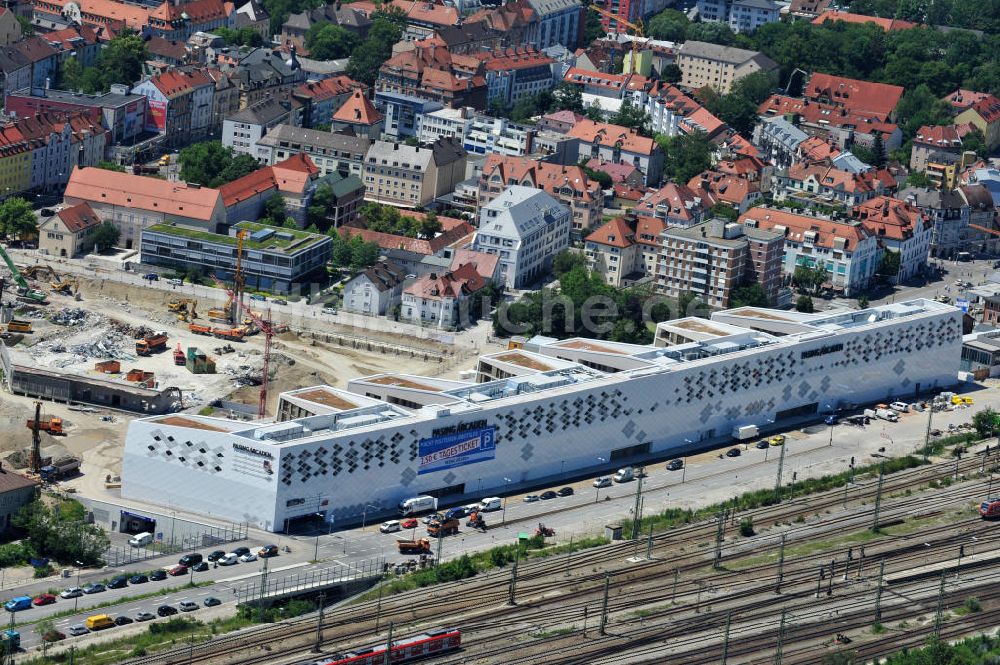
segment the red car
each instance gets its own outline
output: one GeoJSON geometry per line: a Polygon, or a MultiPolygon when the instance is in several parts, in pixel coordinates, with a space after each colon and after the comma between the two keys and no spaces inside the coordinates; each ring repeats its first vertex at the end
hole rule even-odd
{"type": "Polygon", "coordinates": [[[412,518],[401,521],[401,529],[412,529],[418,527],[418,522],[416,518],[412,518]]]}
{"type": "Polygon", "coordinates": [[[33,599],[33,605],[37,606],[41,606],[51,604],[56,602],[56,596],[52,594],[46,593],[33,599]]]}
{"type": "Polygon", "coordinates": [[[168,574],[171,576],[181,576],[187,574],[189,570],[187,566],[181,565],[176,565],[168,570],[168,574]]]}

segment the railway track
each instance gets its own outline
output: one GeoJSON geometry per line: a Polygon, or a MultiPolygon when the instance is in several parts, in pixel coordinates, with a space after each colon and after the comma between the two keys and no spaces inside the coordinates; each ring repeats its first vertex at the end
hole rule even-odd
{"type": "MultiPolygon", "coordinates": [[[[376,618],[383,628],[390,619],[397,622],[397,635],[429,622],[440,623],[443,616],[464,617],[470,631],[478,629],[476,615],[488,609],[493,618],[516,625],[525,623],[524,616],[537,620],[543,614],[555,620],[580,612],[603,590],[604,568],[619,565],[636,550],[636,544],[628,542],[522,563],[518,578],[518,597],[528,604],[504,609],[509,587],[509,567],[476,576],[475,593],[460,593],[470,587],[458,582],[362,603],[341,610],[324,621],[323,642],[355,643],[371,641],[357,636],[374,634],[376,618]],[[557,602],[566,603],[565,593],[553,593],[553,583],[570,590],[574,600],[558,611],[550,605],[557,602]],[[544,599],[556,596],[550,603],[544,599]]],[[[238,662],[275,662],[275,652],[251,653],[279,641],[293,648],[297,644],[309,644],[315,637],[316,619],[307,617],[219,638],[195,648],[129,660],[130,665],[184,662],[227,662],[225,654],[242,653],[238,662]]],[[[736,514],[735,518],[752,517],[756,524],[781,523],[790,525],[788,534],[803,534],[824,524],[832,531],[859,528],[869,518],[858,512],[839,514],[811,524],[807,520],[849,504],[870,503],[877,491],[877,479],[860,479],[853,488],[834,490],[736,514]]],[[[978,472],[984,462],[976,457],[918,468],[886,476],[883,483],[883,513],[886,523],[923,505],[929,512],[969,502],[976,491],[985,490],[986,482],[973,482],[936,491],[931,495],[885,498],[905,490],[924,487],[931,482],[978,472]]],[[[632,565],[614,579],[614,591],[670,577],[675,569],[681,574],[705,568],[718,524],[715,520],[681,526],[652,536],[653,554],[659,556],[668,554],[673,558],[632,565]]],[[[772,537],[738,541],[725,558],[743,558],[775,551],[772,537]]],[[[612,615],[655,598],[657,592],[638,589],[608,605],[612,615]]],[[[786,574],[814,573],[825,554],[817,554],[786,561],[786,574]]],[[[917,556],[923,546],[888,538],[874,548],[877,553],[902,544],[900,556],[917,556]]],[[[921,540],[954,538],[953,527],[923,531],[921,540]]],[[[682,602],[696,592],[693,581],[686,580],[676,588],[682,602]]],[[[741,574],[752,577],[763,573],[768,565],[746,567],[741,574]]]]}

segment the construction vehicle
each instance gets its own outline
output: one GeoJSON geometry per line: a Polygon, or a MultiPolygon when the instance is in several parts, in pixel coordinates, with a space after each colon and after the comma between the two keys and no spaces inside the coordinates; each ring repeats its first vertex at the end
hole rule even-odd
{"type": "Polygon", "coordinates": [[[188,312],[191,319],[198,318],[196,310],[197,304],[197,300],[191,299],[182,299],[178,300],[174,300],[167,303],[167,307],[170,312],[188,312]]]}
{"type": "MultiPolygon", "coordinates": [[[[269,314],[267,319],[263,319],[251,310],[245,309],[242,301],[238,298],[218,280],[214,273],[211,277],[218,287],[224,289],[230,297],[236,301],[245,314],[251,318],[253,323],[265,336],[264,346],[261,385],[259,396],[258,415],[262,419],[266,414],[266,408],[269,379],[269,369],[272,343],[275,332],[269,314]]],[[[241,233],[239,247],[241,251],[243,235],[241,233]]]]}
{"type": "Polygon", "coordinates": [[[158,332],[151,335],[147,336],[142,339],[136,340],[136,354],[142,356],[147,356],[154,352],[165,350],[167,345],[168,338],[165,332],[158,332]]]}
{"type": "Polygon", "coordinates": [[[43,481],[52,481],[67,477],[75,474],[79,471],[81,463],[78,458],[70,457],[63,457],[50,464],[39,469],[39,475],[43,481]]]}
{"type": "Polygon", "coordinates": [[[31,289],[29,285],[16,266],[4,249],[0,246],[0,258],[2,258],[11,272],[15,282],[19,286],[17,291],[19,300],[41,304],[46,303],[47,299],[46,295],[39,291],[31,289]]]}
{"type": "Polygon", "coordinates": [[[8,332],[32,333],[32,322],[21,320],[13,319],[7,323],[7,328],[8,332]]]}
{"type": "Polygon", "coordinates": [[[53,291],[64,295],[72,295],[73,290],[78,290],[79,286],[78,282],[76,280],[69,279],[65,280],[55,281],[50,282],[50,286],[53,291]]]}
{"type": "Polygon", "coordinates": [[[625,73],[636,73],[639,44],[638,40],[644,38],[644,27],[641,21],[638,23],[632,23],[618,15],[606,9],[595,4],[592,4],[588,7],[601,15],[609,19],[608,29],[613,29],[611,26],[611,21],[630,29],[634,37],[638,38],[631,41],[631,53],[632,51],[631,66],[632,72],[622,72],[625,73]]]}
{"type": "Polygon", "coordinates": [[[55,280],[59,279],[59,275],[49,266],[42,264],[36,264],[25,268],[22,272],[23,276],[28,279],[38,279],[44,275],[46,279],[55,280]]]}
{"type": "Polygon", "coordinates": [[[0,654],[12,662],[12,654],[20,650],[21,642],[21,635],[15,630],[11,628],[0,633],[0,654]]]}
{"type": "Polygon", "coordinates": [[[472,512],[466,523],[466,525],[480,531],[485,532],[487,531],[487,527],[486,522],[479,510],[472,512]]]}
{"type": "Polygon", "coordinates": [[[459,533],[460,522],[457,518],[432,521],[427,526],[428,535],[432,537],[438,537],[457,534],[459,533]]]}
{"type": "Polygon", "coordinates": [[[202,335],[211,336],[212,334],[212,327],[210,326],[191,323],[189,326],[189,331],[193,333],[202,335]]]}
{"type": "Polygon", "coordinates": [[[245,331],[241,328],[212,328],[212,335],[216,337],[216,338],[240,342],[244,341],[245,331]]]}
{"type": "MultiPolygon", "coordinates": [[[[61,435],[65,433],[63,429],[63,422],[61,418],[55,417],[49,417],[38,422],[38,429],[41,431],[45,431],[52,435],[61,435]]],[[[30,429],[34,429],[36,423],[35,419],[28,419],[26,422],[26,426],[30,429]]]]}
{"type": "Polygon", "coordinates": [[[426,538],[414,540],[397,540],[397,546],[400,554],[429,554],[431,550],[430,540],[426,538]]]}
{"type": "Polygon", "coordinates": [[[182,349],[180,343],[178,343],[173,353],[173,359],[175,365],[181,366],[186,364],[186,358],[185,354],[182,349]]]}

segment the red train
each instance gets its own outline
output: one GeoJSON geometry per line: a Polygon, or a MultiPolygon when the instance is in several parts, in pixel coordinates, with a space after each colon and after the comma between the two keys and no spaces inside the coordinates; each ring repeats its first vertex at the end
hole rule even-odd
{"type": "MultiPolygon", "coordinates": [[[[461,649],[461,631],[457,629],[433,630],[393,642],[390,657],[390,661],[393,665],[412,662],[424,657],[461,649]]],[[[317,665],[384,665],[386,642],[341,654],[331,661],[317,661],[317,665]]]]}
{"type": "Polygon", "coordinates": [[[996,498],[992,498],[982,502],[979,509],[981,517],[985,519],[991,519],[1000,518],[1000,499],[996,498]]]}

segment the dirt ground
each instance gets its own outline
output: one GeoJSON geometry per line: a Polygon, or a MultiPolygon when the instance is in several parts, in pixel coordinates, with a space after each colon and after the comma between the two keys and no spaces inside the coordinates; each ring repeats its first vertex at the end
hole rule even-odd
{"type": "MultiPolygon", "coordinates": [[[[123,373],[135,367],[154,372],[159,388],[173,386],[182,389],[184,411],[196,413],[217,397],[253,405],[258,402],[259,386],[241,384],[236,375],[259,376],[263,352],[263,336],[249,336],[244,344],[232,343],[235,352],[217,356],[213,351],[223,341],[194,334],[166,308],[170,293],[124,286],[101,280],[80,280],[79,301],[69,296],[52,295],[46,311],[52,313],[67,308],[81,308],[88,313],[86,320],[75,326],[58,326],[42,318],[31,318],[36,331],[10,350],[15,362],[99,376],[93,367],[107,347],[119,355],[123,373]],[[173,365],[172,351],[179,342],[183,350],[195,345],[215,358],[218,370],[216,375],[193,375],[185,367],[173,365]],[[140,327],[168,333],[168,350],[149,357],[136,357],[130,331],[140,327]]],[[[301,339],[294,333],[284,333],[273,338],[268,413],[274,413],[280,392],[322,383],[342,387],[352,378],[382,372],[399,372],[447,377],[472,364],[471,358],[456,358],[447,363],[345,348],[309,339],[301,339]]],[[[56,416],[63,418],[67,436],[55,437],[42,432],[42,448],[57,443],[83,458],[82,475],[60,484],[93,498],[109,498],[103,483],[106,475],[120,476],[123,442],[131,414],[95,409],[91,412],[76,411],[61,403],[43,402],[43,417],[56,416]]],[[[33,415],[35,400],[5,393],[0,400],[0,424],[11,436],[0,437],[0,457],[31,446],[31,434],[24,422],[33,415]]],[[[201,316],[218,303],[198,303],[201,316]]]]}

